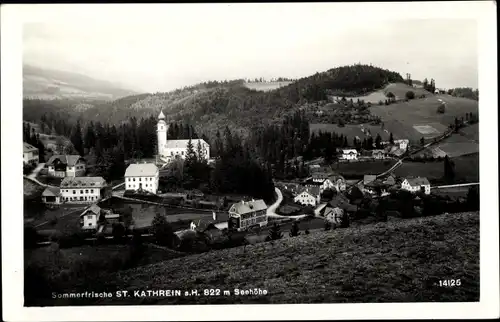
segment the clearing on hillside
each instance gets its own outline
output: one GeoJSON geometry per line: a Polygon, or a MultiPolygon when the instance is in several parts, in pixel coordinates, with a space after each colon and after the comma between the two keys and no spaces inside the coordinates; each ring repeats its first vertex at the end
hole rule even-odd
{"type": "MultiPolygon", "coordinates": [[[[422,136],[427,139],[440,135],[447,129],[449,125],[454,123],[455,117],[459,118],[464,117],[468,112],[478,113],[478,102],[469,99],[453,97],[446,95],[436,95],[436,96],[396,103],[386,106],[374,106],[370,107],[371,113],[381,118],[384,123],[385,128],[394,133],[407,138],[414,142],[418,142],[422,136]],[[437,99],[440,98],[446,102],[446,109],[444,114],[437,113],[437,108],[441,104],[437,99]]],[[[475,132],[474,127],[467,131],[475,132]]]]}
{"type": "Polygon", "coordinates": [[[392,92],[397,100],[401,99],[405,99],[406,92],[411,91],[415,92],[415,97],[417,98],[424,94],[427,98],[433,96],[433,94],[421,88],[413,87],[403,83],[391,83],[382,89],[363,96],[351,97],[346,97],[346,99],[353,99],[353,101],[362,100],[368,103],[377,104],[381,101],[385,101],[387,98],[387,93],[392,92]]]}
{"type": "Polygon", "coordinates": [[[292,83],[291,81],[283,81],[279,82],[256,82],[244,83],[244,86],[250,89],[258,91],[269,91],[274,90],[278,88],[286,86],[292,83]]]}
{"type": "MultiPolygon", "coordinates": [[[[371,136],[374,140],[379,133],[383,141],[388,141],[390,137],[390,131],[380,125],[362,124],[354,125],[356,124],[349,124],[341,127],[336,124],[312,123],[310,126],[310,133],[329,132],[340,134],[347,136],[349,140],[353,139],[357,136],[362,140],[371,136]]],[[[393,133],[393,139],[401,139],[405,138],[403,131],[398,133],[393,133]]],[[[351,144],[352,140],[347,143],[351,144]]]]}
{"type": "MultiPolygon", "coordinates": [[[[198,304],[333,303],[410,302],[454,302],[479,300],[479,213],[474,212],[419,218],[367,225],[362,228],[337,229],[332,231],[320,231],[283,240],[209,252],[185,257],[103,276],[92,283],[88,280],[84,287],[95,291],[108,290],[163,289],[167,290],[220,289],[221,296],[182,296],[138,298],[115,298],[89,299],[88,304],[116,305],[121,304],[198,304]],[[440,287],[437,281],[451,277],[461,280],[461,287],[453,288],[440,287]],[[236,296],[234,289],[247,290],[267,290],[267,295],[236,296]],[[225,290],[230,291],[230,295],[223,295],[225,290]]],[[[71,299],[51,299],[52,305],[71,305],[71,299]]],[[[60,292],[70,291],[62,285],[60,292]]],[[[78,287],[70,290],[81,291],[78,287]]]]}

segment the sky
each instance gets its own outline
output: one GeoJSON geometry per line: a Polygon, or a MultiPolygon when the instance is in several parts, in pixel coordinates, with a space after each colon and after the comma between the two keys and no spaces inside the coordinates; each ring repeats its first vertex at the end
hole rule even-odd
{"type": "Polygon", "coordinates": [[[430,14],[414,14],[420,6],[415,6],[404,12],[408,17],[384,14],[387,10],[378,6],[384,19],[365,19],[368,3],[348,4],[217,4],[121,5],[113,7],[97,5],[87,5],[78,8],[68,5],[49,12],[32,7],[30,15],[34,18],[23,24],[23,62],[35,66],[77,72],[99,79],[111,81],[136,91],[161,92],[209,80],[264,77],[284,77],[299,78],[339,66],[357,63],[370,64],[399,72],[403,77],[409,72],[413,79],[434,78],[438,88],[467,87],[478,88],[478,28],[476,20],[458,15],[451,18],[434,17],[430,14]]]}

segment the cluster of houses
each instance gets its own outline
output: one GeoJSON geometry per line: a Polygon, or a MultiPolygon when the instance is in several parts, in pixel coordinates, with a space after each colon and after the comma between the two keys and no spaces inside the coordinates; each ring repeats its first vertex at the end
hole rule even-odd
{"type": "Polygon", "coordinates": [[[42,192],[42,201],[47,204],[56,205],[64,203],[73,204],[81,204],[97,202],[103,198],[107,184],[103,177],[95,176],[85,176],[86,172],[86,162],[84,158],[78,155],[53,155],[48,161],[45,166],[47,170],[48,175],[54,177],[63,178],[59,187],[49,186],[42,192]]]}
{"type": "Polygon", "coordinates": [[[372,160],[382,160],[390,157],[391,156],[399,157],[403,155],[407,150],[409,145],[409,139],[401,139],[397,140],[394,140],[394,145],[389,142],[380,142],[384,149],[376,149],[364,151],[359,151],[355,149],[342,149],[338,156],[339,161],[349,162],[349,161],[372,160]]]}

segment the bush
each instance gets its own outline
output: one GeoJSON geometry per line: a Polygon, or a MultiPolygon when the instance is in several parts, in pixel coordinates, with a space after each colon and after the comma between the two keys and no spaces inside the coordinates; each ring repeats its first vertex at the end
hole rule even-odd
{"type": "Polygon", "coordinates": [[[23,174],[26,175],[30,174],[34,169],[34,166],[33,166],[29,164],[23,164],[23,174]]]}
{"type": "Polygon", "coordinates": [[[269,235],[268,236],[269,240],[277,240],[282,238],[283,236],[283,235],[278,224],[275,222],[272,227],[269,231],[269,235]]]}
{"type": "Polygon", "coordinates": [[[297,225],[297,222],[294,222],[292,225],[289,235],[291,237],[295,237],[300,235],[298,223],[297,225]]]}
{"type": "Polygon", "coordinates": [[[151,232],[154,236],[156,243],[163,246],[172,247],[174,243],[175,236],[172,228],[163,215],[157,213],[154,218],[152,222],[151,232]]]}
{"type": "Polygon", "coordinates": [[[437,113],[441,113],[441,114],[445,113],[445,104],[442,103],[437,109],[437,113]]]}
{"type": "Polygon", "coordinates": [[[25,227],[24,230],[24,247],[27,248],[32,248],[36,246],[39,239],[39,235],[35,228],[31,227],[25,227]]]}
{"type": "Polygon", "coordinates": [[[324,226],[324,230],[327,231],[331,230],[331,223],[327,220],[325,220],[324,226]]]}
{"type": "Polygon", "coordinates": [[[412,91],[407,91],[405,94],[405,98],[409,100],[414,99],[415,97],[415,93],[412,91]]]}

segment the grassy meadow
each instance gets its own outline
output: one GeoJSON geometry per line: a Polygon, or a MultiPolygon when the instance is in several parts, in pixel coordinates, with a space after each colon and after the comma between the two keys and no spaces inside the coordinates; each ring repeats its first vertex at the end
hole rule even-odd
{"type": "MultiPolygon", "coordinates": [[[[229,249],[219,250],[166,261],[114,273],[102,277],[97,285],[88,284],[81,288],[67,288],[66,290],[92,289],[112,292],[116,290],[158,289],[185,290],[215,288],[232,291],[230,296],[215,296],[151,298],[101,299],[87,304],[160,304],[287,303],[353,303],[388,302],[454,302],[479,300],[479,212],[474,212],[378,223],[365,226],[327,231],[314,231],[309,235],[229,249]],[[243,289],[259,288],[268,292],[267,296],[236,296],[232,293],[234,288],[243,289]],[[461,287],[439,287],[439,280],[451,278],[461,279],[461,287]]],[[[60,300],[54,305],[68,305],[66,301],[60,300]]]]}

